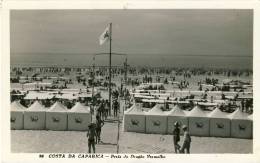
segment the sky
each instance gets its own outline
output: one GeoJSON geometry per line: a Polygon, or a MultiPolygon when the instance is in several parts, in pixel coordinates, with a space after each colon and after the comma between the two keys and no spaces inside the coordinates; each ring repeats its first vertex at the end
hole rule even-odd
{"type": "Polygon", "coordinates": [[[248,60],[245,64],[252,65],[253,47],[253,10],[232,10],[214,9],[203,10],[173,9],[171,10],[26,10],[17,10],[11,11],[10,23],[11,58],[26,58],[29,54],[31,57],[46,58],[51,55],[72,55],[76,57],[83,55],[91,55],[94,53],[109,52],[109,43],[100,46],[98,38],[110,22],[112,22],[112,51],[118,53],[126,53],[129,57],[132,63],[136,63],[145,64],[149,58],[149,64],[156,65],[158,60],[167,64],[171,64],[170,60],[186,57],[186,59],[197,58],[196,64],[200,64],[199,61],[206,57],[236,57],[236,62],[232,64],[244,63],[244,59],[248,60]]]}

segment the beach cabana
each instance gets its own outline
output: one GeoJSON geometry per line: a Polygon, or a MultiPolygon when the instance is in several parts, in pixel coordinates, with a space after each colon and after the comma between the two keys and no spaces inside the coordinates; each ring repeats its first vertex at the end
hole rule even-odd
{"type": "MultiPolygon", "coordinates": [[[[168,113],[167,126],[168,126],[167,128],[167,132],[168,134],[172,134],[174,129],[174,124],[175,122],[179,122],[180,126],[180,129],[182,125],[184,125],[188,126],[188,119],[185,113],[179,106],[180,105],[175,105],[172,110],[168,113]]],[[[183,130],[181,130],[181,134],[183,134],[183,130]]]]}
{"type": "Polygon", "coordinates": [[[91,117],[90,108],[89,106],[85,106],[83,105],[79,102],[77,102],[68,113],[68,130],[80,131],[84,131],[88,130],[88,126],[91,122],[91,117]]]}
{"type": "Polygon", "coordinates": [[[189,124],[189,130],[191,135],[194,136],[209,136],[209,118],[208,118],[206,113],[202,111],[200,107],[199,106],[195,106],[188,114],[189,124]]]}
{"type": "Polygon", "coordinates": [[[24,129],[33,130],[41,130],[45,129],[46,115],[46,108],[37,101],[35,101],[29,108],[25,110],[24,115],[24,129]]]}
{"type": "Polygon", "coordinates": [[[62,93],[64,94],[59,94],[54,97],[58,99],[75,100],[78,99],[78,94],[76,93],[62,93]]]}
{"type": "Polygon", "coordinates": [[[219,108],[215,108],[209,115],[210,121],[210,136],[217,137],[230,137],[230,130],[231,122],[227,114],[228,113],[222,112],[219,108]]]}
{"type": "Polygon", "coordinates": [[[146,113],[146,133],[152,133],[161,134],[165,134],[167,131],[167,114],[166,112],[162,110],[163,105],[161,104],[157,104],[150,110],[146,113]]]}
{"type": "Polygon", "coordinates": [[[51,99],[55,96],[54,95],[46,92],[41,92],[31,91],[27,94],[26,95],[24,99],[27,100],[33,100],[37,99],[40,100],[51,99]]]}
{"type": "Polygon", "coordinates": [[[11,110],[10,117],[11,129],[14,130],[19,130],[24,128],[24,110],[27,109],[18,102],[19,101],[15,101],[11,103],[11,110]]]}
{"type": "Polygon", "coordinates": [[[252,123],[252,119],[249,118],[247,113],[243,113],[238,109],[230,115],[231,121],[231,137],[238,138],[252,138],[252,132],[253,128],[252,123]]]}
{"type": "Polygon", "coordinates": [[[144,133],[145,131],[145,114],[141,109],[141,107],[134,104],[133,106],[124,113],[124,131],[133,132],[144,133]]]}
{"type": "Polygon", "coordinates": [[[52,105],[50,109],[47,110],[46,115],[46,129],[51,130],[67,130],[67,108],[60,103],[61,102],[56,102],[56,103],[52,105]]]}

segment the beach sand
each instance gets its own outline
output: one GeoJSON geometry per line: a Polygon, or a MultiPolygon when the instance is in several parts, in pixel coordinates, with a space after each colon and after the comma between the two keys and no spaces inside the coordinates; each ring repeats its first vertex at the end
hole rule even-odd
{"type": "MultiPolygon", "coordinates": [[[[86,132],[70,131],[50,131],[12,130],[11,133],[11,152],[18,153],[88,153],[88,143],[86,135],[86,132]]],[[[120,126],[119,153],[174,153],[173,144],[171,135],[149,134],[144,134],[129,132],[123,132],[122,123],[120,126]]],[[[192,136],[191,153],[249,153],[253,153],[253,139],[220,138],[210,137],[196,137],[192,136]]],[[[101,153],[117,153],[117,122],[106,122],[102,130],[101,138],[103,143],[96,145],[96,152],[101,153]]],[[[197,82],[201,80],[205,80],[206,76],[199,75],[201,76],[193,76],[187,79],[189,81],[190,85],[188,89],[193,90],[197,90],[198,88],[197,82]]],[[[80,84],[75,81],[75,75],[72,73],[67,77],[72,78],[74,84],[67,84],[68,88],[78,89],[87,87],[80,84]]],[[[244,77],[239,78],[235,77],[231,77],[228,79],[241,79],[245,81],[252,81],[252,76],[244,77]]],[[[218,76],[210,76],[210,78],[218,78],[220,82],[228,77],[220,75],[218,76]]],[[[119,76],[112,79],[120,87],[120,81],[123,76],[119,76]]],[[[22,84],[12,83],[10,88],[22,88],[22,84]]],[[[107,98],[107,92],[101,92],[102,98],[107,98]]],[[[183,80],[183,76],[177,76],[176,81],[183,80]]],[[[172,84],[168,84],[166,89],[173,89],[172,84]]],[[[132,78],[137,78],[142,79],[142,76],[132,76],[132,78]]],[[[42,82],[52,82],[52,80],[45,80],[42,82]]],[[[121,114],[122,110],[123,106],[121,106],[121,114]]],[[[52,73],[47,75],[53,75],[52,73]]],[[[122,120],[122,114],[121,116],[121,122],[122,120]]]]}
{"type": "MultiPolygon", "coordinates": [[[[16,153],[88,153],[88,144],[86,134],[86,132],[64,131],[43,131],[21,130],[11,130],[11,152],[16,153]]],[[[123,132],[121,127],[120,131],[119,152],[120,153],[174,153],[174,149],[172,139],[172,135],[148,134],[144,134],[129,132],[123,132]]],[[[253,139],[218,138],[212,137],[196,137],[192,136],[191,153],[199,153],[203,154],[212,153],[252,153],[253,139]]],[[[117,153],[117,147],[116,145],[117,141],[117,123],[106,123],[102,130],[101,139],[103,143],[96,145],[96,153],[117,153]]]]}
{"type": "MultiPolygon", "coordinates": [[[[88,153],[88,143],[86,135],[87,132],[71,131],[61,131],[29,130],[11,130],[11,152],[18,153],[88,153]]],[[[172,135],[151,134],[146,134],[131,132],[123,132],[123,114],[124,102],[121,101],[120,121],[119,136],[119,153],[165,153],[174,154],[173,137],[172,135]]],[[[253,153],[253,139],[222,138],[216,137],[198,137],[192,136],[191,153],[203,154],[218,153],[253,153]]],[[[113,117],[109,117],[102,129],[101,138],[102,143],[96,145],[96,153],[117,153],[117,140],[118,126],[117,119],[113,117]]]]}

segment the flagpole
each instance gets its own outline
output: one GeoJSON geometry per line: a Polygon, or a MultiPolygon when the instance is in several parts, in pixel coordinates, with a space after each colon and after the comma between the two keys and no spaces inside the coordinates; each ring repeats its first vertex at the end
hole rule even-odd
{"type": "Polygon", "coordinates": [[[92,102],[91,117],[91,121],[93,120],[92,117],[93,119],[92,115],[94,115],[94,106],[95,108],[94,99],[94,90],[95,84],[94,86],[95,82],[95,54],[93,57],[93,69],[92,76],[93,74],[92,81],[92,102]]]}
{"type": "Polygon", "coordinates": [[[110,23],[110,29],[109,27],[110,32],[110,36],[109,37],[110,41],[110,45],[109,60],[109,98],[110,110],[110,114],[112,110],[111,105],[112,107],[111,98],[111,60],[112,46],[112,23],[110,23]]]}

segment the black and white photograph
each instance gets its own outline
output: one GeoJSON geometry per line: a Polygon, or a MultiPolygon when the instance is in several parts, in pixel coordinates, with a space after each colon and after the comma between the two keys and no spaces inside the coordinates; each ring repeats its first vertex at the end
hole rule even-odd
{"type": "Polygon", "coordinates": [[[10,13],[10,80],[10,120],[10,153],[107,153],[130,154],[146,153],[155,154],[253,154],[254,111],[253,96],[253,53],[254,9],[93,9],[33,9],[29,10],[13,9],[10,13]]]}

